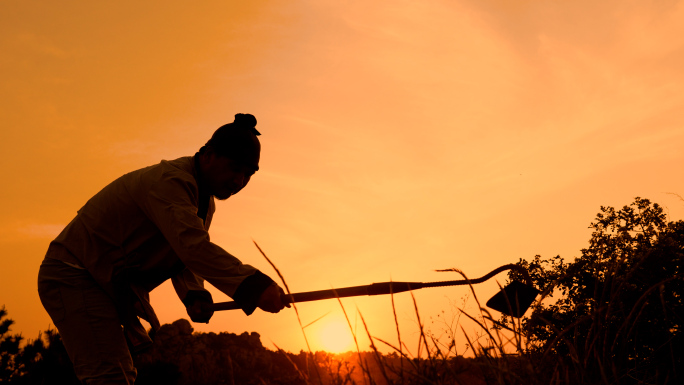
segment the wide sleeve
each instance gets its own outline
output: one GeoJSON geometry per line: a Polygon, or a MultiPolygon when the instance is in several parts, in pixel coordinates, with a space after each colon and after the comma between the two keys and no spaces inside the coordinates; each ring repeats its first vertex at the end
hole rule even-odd
{"type": "Polygon", "coordinates": [[[173,286],[178,296],[186,307],[190,307],[196,299],[201,299],[205,302],[213,302],[211,294],[204,288],[204,280],[196,275],[186,267],[180,273],[173,277],[171,279],[173,286]]]}
{"type": "Polygon", "coordinates": [[[189,270],[235,300],[247,314],[251,314],[256,307],[258,299],[263,292],[273,281],[253,267],[243,263],[238,259],[210,241],[208,233],[204,226],[202,219],[197,216],[197,187],[193,179],[170,176],[165,176],[149,184],[144,200],[143,210],[159,229],[174,251],[189,270]]]}

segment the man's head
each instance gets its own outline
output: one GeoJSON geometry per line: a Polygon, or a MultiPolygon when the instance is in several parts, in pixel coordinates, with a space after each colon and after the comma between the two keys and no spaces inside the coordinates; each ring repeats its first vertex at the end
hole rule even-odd
{"type": "Polygon", "coordinates": [[[214,133],[211,138],[200,150],[200,167],[203,180],[209,190],[210,194],[221,200],[226,199],[240,191],[248,183],[251,176],[259,169],[260,149],[260,144],[257,136],[261,134],[256,129],[256,118],[249,114],[236,114],[234,122],[219,127],[214,133]]]}

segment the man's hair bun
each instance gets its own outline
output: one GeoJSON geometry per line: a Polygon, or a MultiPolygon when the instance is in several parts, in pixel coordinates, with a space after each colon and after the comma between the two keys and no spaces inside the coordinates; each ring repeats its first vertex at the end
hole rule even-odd
{"type": "Polygon", "coordinates": [[[235,115],[234,121],[218,128],[206,144],[200,149],[200,153],[204,153],[207,148],[211,148],[216,154],[245,163],[257,171],[261,147],[257,136],[261,134],[255,128],[257,121],[253,115],[240,113],[235,115]]]}
{"type": "Polygon", "coordinates": [[[255,127],[257,123],[256,119],[253,115],[249,114],[237,113],[235,117],[233,124],[239,127],[244,128],[250,129],[255,135],[260,135],[260,134],[255,127]]]}

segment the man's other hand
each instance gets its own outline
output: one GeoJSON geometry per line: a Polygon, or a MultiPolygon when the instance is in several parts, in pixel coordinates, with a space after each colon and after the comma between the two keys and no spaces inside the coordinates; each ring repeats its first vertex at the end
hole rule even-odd
{"type": "Polygon", "coordinates": [[[187,312],[189,316],[193,322],[202,323],[209,323],[210,318],[213,316],[214,312],[210,307],[211,303],[204,301],[198,299],[194,301],[192,305],[186,308],[187,312]]]}
{"type": "Polygon", "coordinates": [[[290,304],[283,301],[281,296],[285,294],[282,288],[275,283],[273,283],[263,292],[258,302],[258,307],[263,310],[269,312],[273,313],[277,313],[285,307],[290,307],[290,304]]]}

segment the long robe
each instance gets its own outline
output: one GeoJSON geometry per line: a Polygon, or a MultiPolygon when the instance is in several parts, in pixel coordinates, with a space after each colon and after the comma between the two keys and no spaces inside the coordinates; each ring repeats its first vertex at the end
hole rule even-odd
{"type": "Polygon", "coordinates": [[[108,185],[95,195],[79,210],[77,215],[51,244],[46,257],[60,260],[74,267],[87,270],[106,293],[114,299],[124,323],[137,321],[137,316],[147,320],[155,329],[160,324],[149,303],[148,292],[170,278],[179,297],[187,306],[197,298],[212,299],[204,287],[204,279],[235,300],[247,315],[255,310],[259,296],[273,281],[253,267],[242,262],[211,241],[208,231],[215,208],[213,197],[206,194],[198,182],[198,161],[195,155],[161,163],[125,174],[108,185]]]}

